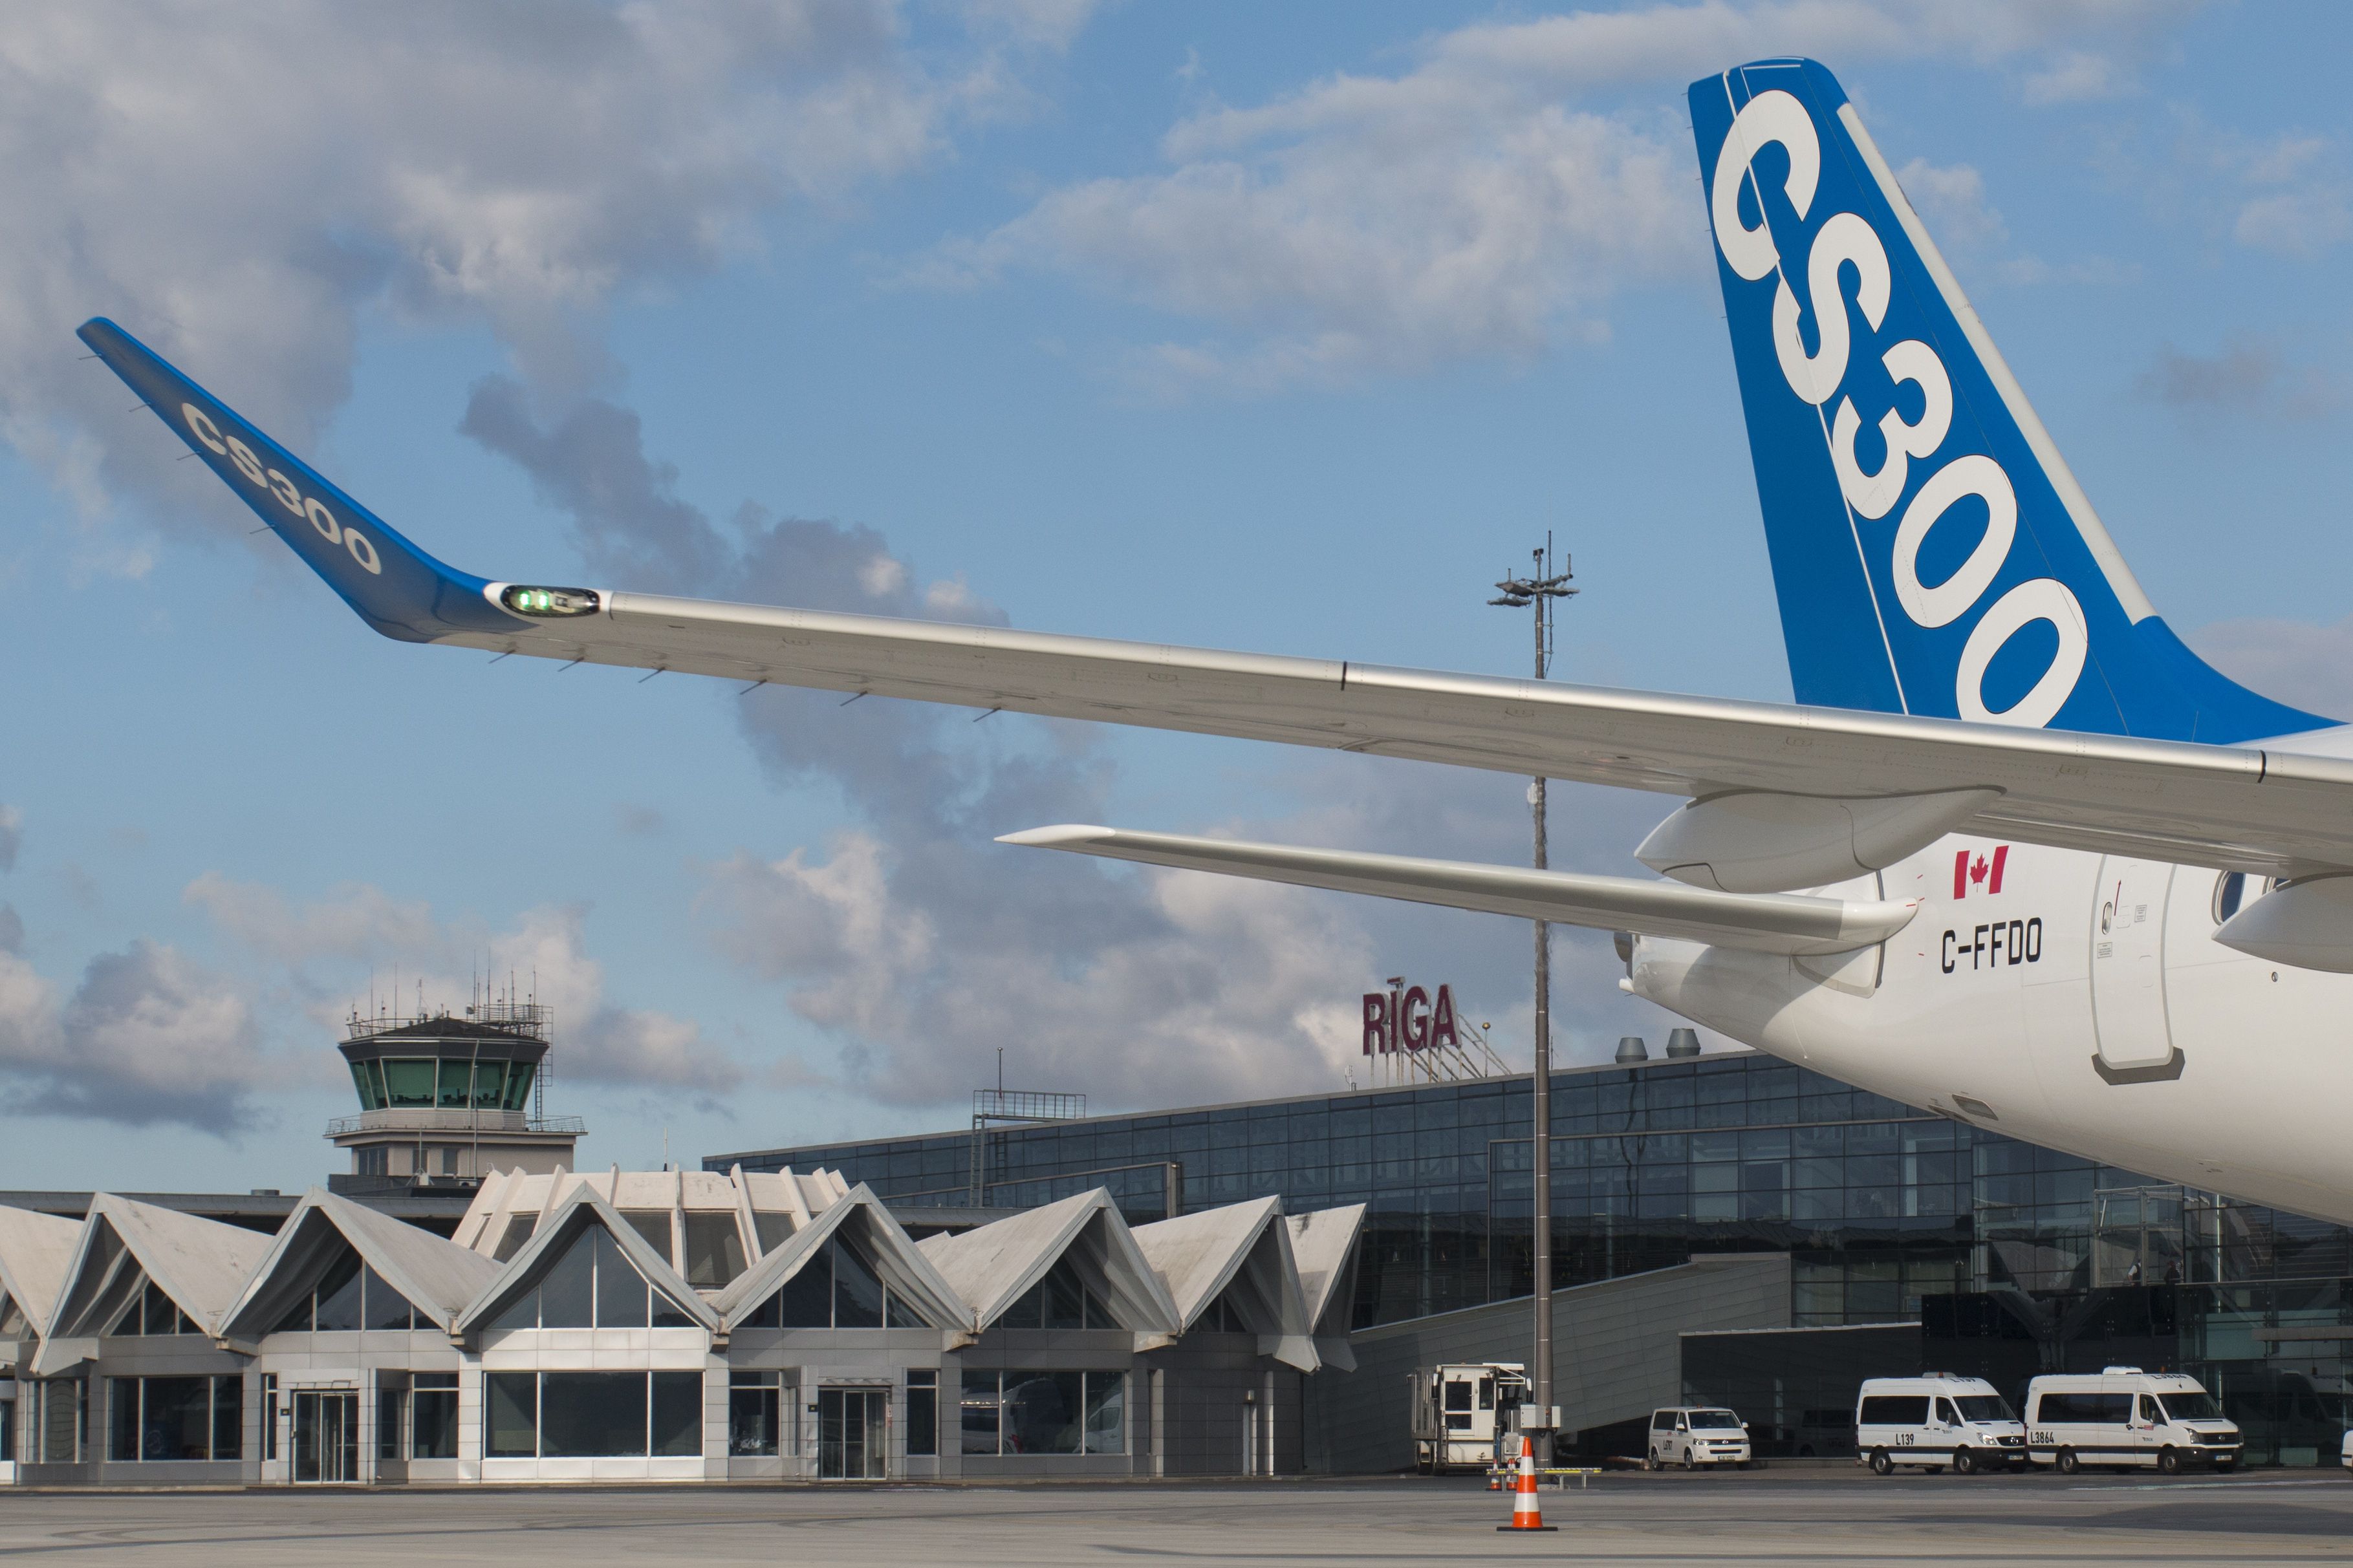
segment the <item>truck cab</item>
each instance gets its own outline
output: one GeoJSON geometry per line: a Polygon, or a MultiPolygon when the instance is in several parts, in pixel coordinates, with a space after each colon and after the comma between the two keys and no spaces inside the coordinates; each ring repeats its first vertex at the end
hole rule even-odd
{"type": "Polygon", "coordinates": [[[1409,1373],[1411,1432],[1418,1471],[1426,1474],[1480,1468],[1517,1458],[1518,1414],[1529,1390],[1523,1363],[1446,1363],[1409,1373]]]}
{"type": "Polygon", "coordinates": [[[1729,1465],[1745,1468],[1753,1461],[1748,1427],[1734,1411],[1724,1407],[1687,1406],[1661,1408],[1652,1412],[1647,1439],[1645,1468],[1655,1471],[1674,1465],[1688,1470],[1704,1467],[1729,1465]]]}

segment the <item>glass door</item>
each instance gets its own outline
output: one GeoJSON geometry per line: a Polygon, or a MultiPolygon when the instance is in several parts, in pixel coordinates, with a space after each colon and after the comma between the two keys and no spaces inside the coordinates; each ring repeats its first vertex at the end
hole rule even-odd
{"type": "Polygon", "coordinates": [[[820,1479],[883,1479],[888,1478],[889,1444],[888,1439],[889,1394],[887,1390],[850,1388],[821,1388],[818,1396],[818,1474],[820,1479]]]}
{"type": "Polygon", "coordinates": [[[359,1478],[358,1453],[359,1429],[358,1403],[355,1390],[296,1390],[292,1394],[292,1441],[293,1479],[297,1483],[334,1484],[356,1481],[359,1478]]]}

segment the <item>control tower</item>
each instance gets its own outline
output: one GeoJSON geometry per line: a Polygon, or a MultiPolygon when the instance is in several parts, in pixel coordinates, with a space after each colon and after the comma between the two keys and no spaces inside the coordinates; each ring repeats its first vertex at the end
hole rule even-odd
{"type": "Polygon", "coordinates": [[[351,1017],[340,1050],[349,1065],[361,1106],[360,1114],[331,1121],[325,1134],[337,1147],[352,1151],[351,1172],[331,1176],[330,1188],[343,1191],[470,1186],[493,1171],[544,1173],[573,1164],[575,1146],[586,1129],[577,1118],[551,1118],[543,1112],[550,1055],[550,1009],[533,1002],[489,1001],[467,1007],[463,1016],[351,1017]]]}

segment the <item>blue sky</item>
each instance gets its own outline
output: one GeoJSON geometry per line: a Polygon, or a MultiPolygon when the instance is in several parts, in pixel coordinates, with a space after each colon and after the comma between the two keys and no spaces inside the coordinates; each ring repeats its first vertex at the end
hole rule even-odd
{"type": "MultiPolygon", "coordinates": [[[[765,692],[399,646],[376,639],[233,506],[72,341],[83,316],[111,314],[445,559],[497,576],[662,587],[1437,668],[1518,672],[1527,628],[1482,599],[1547,528],[1576,562],[1559,674],[1608,684],[1786,698],[1778,630],[1682,101],[1693,76],[1762,54],[1811,52],[1838,71],[2153,598],[2194,644],[2278,697],[2348,713],[2346,374],[2353,153],[2332,70],[2353,27],[2334,5],[1810,4],[1605,8],[809,3],[765,5],[72,6],[0,29],[11,226],[0,238],[1,647],[15,672],[0,804],[0,1186],[301,1187],[332,1163],[320,1127],[351,1102],[330,1044],[369,992],[459,1003],[477,967],[513,973],[559,1009],[555,1109],[588,1119],[587,1164],[957,1124],[1003,1047],[1009,1083],[1087,1092],[1103,1109],[1340,1087],[1357,992],[1388,973],[1452,982],[1508,1056],[1525,1059],[1525,937],[1511,922],[1026,858],[991,836],[1071,816],[1502,859],[1525,852],[1519,784],[1452,771],[765,692]]],[[[1672,1021],[1615,994],[1605,941],[1560,943],[1560,1042],[1583,1060],[1672,1021]]],[[[1569,790],[1555,799],[1556,864],[1617,872],[1666,801],[1569,790]]]]}

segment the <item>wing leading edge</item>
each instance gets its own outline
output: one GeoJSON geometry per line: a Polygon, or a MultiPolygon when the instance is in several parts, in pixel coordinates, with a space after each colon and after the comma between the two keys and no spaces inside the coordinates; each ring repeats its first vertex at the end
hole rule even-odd
{"type": "Polygon", "coordinates": [[[2000,795],[1965,827],[2024,841],[2283,876],[2353,868],[2353,762],[2307,753],[2054,731],[1899,715],[1653,693],[618,592],[558,590],[554,611],[514,613],[536,591],[465,574],[427,555],[111,322],[88,322],[81,336],[206,463],[368,622],[385,636],[509,653],[1297,744],[1695,796],[1733,789],[1862,797],[1989,788],[2000,795]]]}

